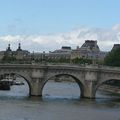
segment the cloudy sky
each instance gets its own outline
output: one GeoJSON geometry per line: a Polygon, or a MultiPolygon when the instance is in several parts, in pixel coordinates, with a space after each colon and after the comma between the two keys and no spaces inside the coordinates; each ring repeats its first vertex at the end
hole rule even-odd
{"type": "Polygon", "coordinates": [[[83,44],[85,40],[97,40],[101,50],[104,51],[108,51],[112,48],[113,44],[117,44],[120,43],[120,13],[119,15],[120,7],[120,0],[0,0],[0,16],[1,14],[0,21],[0,50],[5,50],[9,42],[14,51],[17,47],[18,43],[21,42],[23,49],[27,49],[31,51],[50,51],[61,48],[61,46],[66,45],[71,46],[74,48],[83,44]]]}

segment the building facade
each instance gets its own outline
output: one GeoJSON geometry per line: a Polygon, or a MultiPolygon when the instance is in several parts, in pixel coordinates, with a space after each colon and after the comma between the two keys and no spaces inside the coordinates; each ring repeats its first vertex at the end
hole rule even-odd
{"type": "Polygon", "coordinates": [[[104,60],[105,56],[106,56],[107,52],[100,51],[100,49],[98,45],[97,46],[97,41],[95,40],[86,40],[85,42],[81,47],[77,46],[77,48],[72,51],[71,55],[71,59],[80,58],[85,58],[95,60],[104,60]]]}
{"type": "MultiPolygon", "coordinates": [[[[9,43],[8,46],[6,50],[7,51],[0,51],[0,59],[1,61],[4,57],[8,58],[13,57],[17,60],[30,61],[32,61],[33,60],[38,62],[47,61],[49,62],[54,61],[52,62],[60,61],[64,61],[62,62],[66,61],[69,62],[74,59],[77,58],[85,58],[95,60],[101,60],[103,61],[105,57],[108,52],[106,52],[100,51],[100,49],[98,45],[97,46],[97,41],[95,40],[86,40],[84,44],[81,47],[77,46],[76,49],[71,49],[71,47],[69,46],[62,46],[61,49],[58,49],[51,52],[51,51],[47,53],[43,52],[36,52],[30,53],[30,52],[26,50],[22,50],[21,45],[19,42],[18,47],[16,51],[12,51],[9,43]]],[[[118,45],[114,45],[117,46],[118,48],[118,45]]]]}
{"type": "Polygon", "coordinates": [[[4,58],[4,61],[6,59],[10,60],[8,59],[13,58],[17,60],[25,60],[29,58],[30,60],[31,57],[30,52],[26,50],[22,50],[21,48],[21,44],[19,42],[18,49],[16,51],[12,51],[11,46],[10,48],[10,44],[8,44],[8,46],[6,50],[7,51],[0,51],[0,60],[1,62],[4,58]]]}

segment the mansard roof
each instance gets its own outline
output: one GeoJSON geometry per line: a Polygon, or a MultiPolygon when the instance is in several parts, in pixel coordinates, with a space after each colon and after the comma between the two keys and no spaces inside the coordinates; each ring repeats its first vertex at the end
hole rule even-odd
{"type": "Polygon", "coordinates": [[[120,48],[120,44],[114,44],[113,48],[111,49],[114,50],[120,48]]]}
{"type": "Polygon", "coordinates": [[[100,51],[98,44],[97,46],[97,41],[95,40],[86,40],[85,43],[80,47],[83,48],[87,48],[85,49],[89,48],[90,50],[97,49],[95,50],[100,51]]]}

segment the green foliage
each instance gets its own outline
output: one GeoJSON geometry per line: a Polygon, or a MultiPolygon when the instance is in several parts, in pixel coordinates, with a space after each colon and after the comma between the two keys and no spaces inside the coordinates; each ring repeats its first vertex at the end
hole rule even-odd
{"type": "Polygon", "coordinates": [[[115,49],[108,53],[109,54],[105,57],[104,64],[110,66],[116,66],[120,67],[120,48],[116,48],[118,49],[115,49]]]}
{"type": "Polygon", "coordinates": [[[72,60],[72,63],[79,64],[86,64],[84,63],[92,64],[92,60],[91,59],[83,58],[76,58],[72,60]]]}
{"type": "Polygon", "coordinates": [[[59,59],[47,59],[46,62],[51,63],[70,63],[70,60],[68,59],[61,58],[59,59]]]}

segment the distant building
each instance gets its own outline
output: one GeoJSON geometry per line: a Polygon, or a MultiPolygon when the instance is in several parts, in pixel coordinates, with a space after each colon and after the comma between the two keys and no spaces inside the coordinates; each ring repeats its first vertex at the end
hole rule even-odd
{"type": "Polygon", "coordinates": [[[4,51],[0,51],[0,60],[2,60],[4,56],[5,51],[4,53],[4,51]]]}
{"type": "Polygon", "coordinates": [[[14,54],[14,55],[17,60],[22,60],[27,58],[30,57],[30,52],[26,50],[22,50],[21,48],[21,44],[19,42],[18,49],[12,53],[14,54]]]}
{"type": "Polygon", "coordinates": [[[97,41],[95,40],[96,41],[92,40],[86,40],[84,44],[82,45],[80,49],[82,50],[86,50],[94,52],[100,52],[99,46],[97,45],[97,41]]]}
{"type": "Polygon", "coordinates": [[[62,46],[61,49],[56,50],[52,52],[50,52],[47,54],[46,55],[49,60],[51,59],[54,60],[58,60],[63,59],[70,60],[72,50],[71,47],[67,46],[62,46]]]}
{"type": "Polygon", "coordinates": [[[71,55],[71,59],[78,58],[86,58],[96,60],[103,60],[107,53],[108,52],[104,52],[100,51],[98,44],[97,46],[97,41],[95,40],[86,40],[84,44],[79,48],[79,47],[78,45],[76,49],[72,51],[71,55]]]}
{"type": "MultiPolygon", "coordinates": [[[[42,52],[41,54],[40,52],[30,53],[30,52],[26,50],[22,50],[21,45],[19,42],[18,47],[16,51],[12,51],[9,43],[8,46],[6,50],[7,51],[0,51],[0,60],[1,60],[5,57],[13,57],[17,60],[29,61],[34,60],[40,62],[45,61],[43,60],[52,61],[57,61],[62,60],[71,61],[72,59],[79,58],[86,58],[94,60],[104,60],[105,55],[106,57],[107,52],[100,51],[98,44],[97,46],[97,41],[95,40],[86,40],[84,44],[80,47],[78,45],[76,49],[71,49],[71,47],[69,46],[62,46],[61,49],[58,49],[51,52],[51,51],[48,53],[42,52]]],[[[120,45],[116,44],[115,44],[113,48],[114,49],[119,46],[120,48],[120,45]]]]}
{"type": "Polygon", "coordinates": [[[4,50],[4,56],[11,57],[12,57],[13,54],[11,48],[10,49],[10,44],[8,44],[8,48],[7,48],[5,52],[4,50]]]}
{"type": "Polygon", "coordinates": [[[112,50],[120,48],[120,44],[114,44],[112,50]]]}
{"type": "Polygon", "coordinates": [[[70,46],[62,46],[61,49],[58,49],[52,52],[48,52],[51,53],[71,53],[72,50],[70,46]]]}
{"type": "Polygon", "coordinates": [[[81,58],[82,56],[81,57],[81,52],[79,46],[77,46],[77,48],[73,50],[72,49],[71,56],[71,60],[77,58],[81,58]]]}
{"type": "Polygon", "coordinates": [[[18,60],[23,60],[27,58],[31,59],[30,58],[30,52],[26,50],[22,50],[21,48],[21,44],[19,42],[18,49],[16,51],[12,51],[9,43],[8,46],[6,50],[7,51],[0,51],[0,59],[1,61],[4,57],[8,58],[13,57],[17,59],[18,60]]]}
{"type": "Polygon", "coordinates": [[[31,53],[31,57],[35,59],[33,60],[40,61],[45,61],[43,60],[52,61],[57,61],[58,59],[58,61],[62,59],[63,61],[63,59],[66,60],[70,60],[71,55],[71,51],[72,51],[71,47],[67,46],[62,46],[61,49],[58,49],[54,51],[50,51],[49,53],[42,52],[41,54],[40,52],[34,53],[35,52],[31,53]]]}

